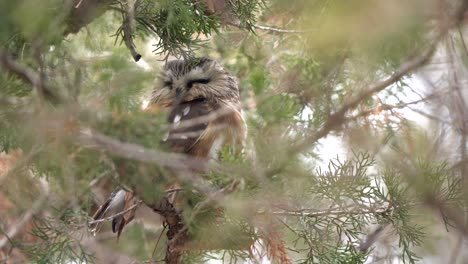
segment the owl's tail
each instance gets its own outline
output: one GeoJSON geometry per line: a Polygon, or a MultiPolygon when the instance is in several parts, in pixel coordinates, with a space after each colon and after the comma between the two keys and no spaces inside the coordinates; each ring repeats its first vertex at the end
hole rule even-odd
{"type": "Polygon", "coordinates": [[[117,239],[119,239],[121,233],[125,225],[133,220],[138,203],[136,198],[131,192],[127,192],[124,190],[120,189],[113,192],[110,196],[98,209],[93,216],[93,220],[89,224],[90,233],[91,231],[95,236],[100,230],[104,222],[112,220],[112,231],[117,234],[117,239]]]}

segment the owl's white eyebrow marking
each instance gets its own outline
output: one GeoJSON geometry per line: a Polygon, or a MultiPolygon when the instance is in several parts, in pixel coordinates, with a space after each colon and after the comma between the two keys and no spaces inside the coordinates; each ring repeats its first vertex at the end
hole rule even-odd
{"type": "Polygon", "coordinates": [[[197,67],[190,72],[190,73],[194,75],[203,74],[203,69],[199,67],[197,67]]]}
{"type": "Polygon", "coordinates": [[[186,107],[183,109],[183,114],[184,116],[188,114],[190,110],[190,105],[186,107]]]}

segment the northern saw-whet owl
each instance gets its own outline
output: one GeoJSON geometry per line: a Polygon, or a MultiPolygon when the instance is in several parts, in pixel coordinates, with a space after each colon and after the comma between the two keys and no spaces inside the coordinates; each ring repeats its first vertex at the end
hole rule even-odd
{"type": "MultiPolygon", "coordinates": [[[[246,125],[241,113],[239,90],[235,78],[231,75],[217,62],[208,58],[202,58],[195,61],[174,60],[167,63],[158,79],[158,84],[151,95],[151,99],[146,111],[157,113],[163,111],[167,112],[170,128],[163,140],[172,152],[183,153],[193,156],[202,162],[218,158],[218,153],[224,146],[229,145],[240,151],[243,146],[246,135],[246,125]]],[[[95,221],[126,211],[125,214],[114,217],[112,221],[112,230],[119,236],[124,226],[134,218],[135,210],[127,210],[135,204],[137,200],[133,193],[121,189],[114,192],[96,212],[93,217],[95,221]]],[[[98,232],[103,222],[98,222],[89,226],[94,234],[98,232]]]]}

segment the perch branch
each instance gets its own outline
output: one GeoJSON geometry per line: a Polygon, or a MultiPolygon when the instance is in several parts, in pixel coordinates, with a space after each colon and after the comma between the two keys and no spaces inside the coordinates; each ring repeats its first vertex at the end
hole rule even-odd
{"type": "Polygon", "coordinates": [[[89,225],[100,223],[106,221],[111,221],[116,217],[123,215],[132,210],[138,206],[143,202],[141,201],[139,201],[133,205],[125,210],[122,211],[113,215],[109,216],[105,218],[100,219],[91,221],[88,222],[89,225]]]}

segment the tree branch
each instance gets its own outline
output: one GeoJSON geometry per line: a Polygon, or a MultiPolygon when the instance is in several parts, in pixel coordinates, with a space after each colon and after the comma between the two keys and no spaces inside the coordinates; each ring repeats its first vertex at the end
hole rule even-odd
{"type": "Polygon", "coordinates": [[[100,16],[107,10],[109,9],[111,4],[112,4],[113,0],[73,0],[73,4],[70,8],[70,12],[66,19],[66,27],[63,35],[67,35],[71,33],[76,33],[83,27],[87,25],[100,16]]]}
{"type": "Polygon", "coordinates": [[[21,65],[10,56],[11,55],[0,47],[0,66],[7,72],[17,77],[26,83],[30,84],[34,88],[37,90],[40,96],[52,102],[56,103],[60,101],[58,96],[53,93],[50,88],[45,85],[40,76],[40,74],[29,68],[21,65]]]}
{"type": "Polygon", "coordinates": [[[174,153],[166,153],[151,149],[147,149],[136,144],[119,141],[97,132],[89,130],[81,130],[78,135],[78,142],[86,147],[105,151],[112,155],[114,155],[129,159],[137,160],[141,162],[158,164],[163,167],[169,168],[178,173],[173,173],[174,177],[183,182],[189,182],[193,184],[194,188],[203,193],[210,193],[214,191],[212,187],[205,182],[201,177],[191,172],[198,171],[205,171],[208,167],[204,160],[196,159],[186,155],[174,153]]]}
{"type": "Polygon", "coordinates": [[[385,104],[381,103],[378,107],[372,109],[366,110],[363,111],[359,113],[348,118],[346,119],[349,120],[354,120],[374,114],[377,114],[382,112],[383,111],[390,111],[396,109],[401,109],[414,105],[426,102],[440,97],[441,93],[434,93],[432,94],[427,96],[421,99],[409,102],[393,105],[385,104]]]}
{"type": "Polygon", "coordinates": [[[27,223],[31,220],[33,216],[40,212],[40,211],[44,205],[48,198],[48,191],[44,189],[44,193],[33,203],[29,209],[16,223],[16,224],[9,228],[2,239],[0,241],[0,250],[20,232],[27,223]]]}
{"type": "Polygon", "coordinates": [[[295,144],[290,151],[293,153],[305,151],[314,143],[326,136],[342,124],[345,118],[346,113],[356,108],[359,104],[373,95],[381,91],[400,80],[406,75],[413,72],[424,65],[429,61],[436,50],[439,43],[446,35],[452,27],[456,26],[463,21],[464,15],[468,8],[468,1],[460,0],[459,7],[452,12],[453,16],[450,17],[451,21],[444,21],[437,30],[437,34],[429,43],[427,48],[417,56],[408,59],[396,69],[392,75],[386,79],[371,85],[357,96],[353,99],[349,100],[344,106],[330,116],[321,128],[316,132],[295,144]]]}
{"type": "Polygon", "coordinates": [[[127,209],[115,214],[101,219],[90,221],[87,223],[90,225],[99,223],[107,221],[111,221],[116,217],[123,215],[137,207],[142,203],[142,201],[138,201],[138,202],[128,208],[127,209]]]}
{"type": "Polygon", "coordinates": [[[370,86],[353,99],[349,101],[337,111],[329,116],[327,120],[319,130],[295,144],[292,148],[290,152],[301,152],[308,149],[311,145],[327,135],[341,125],[345,119],[345,114],[356,108],[360,103],[398,81],[404,76],[412,72],[427,63],[436,49],[439,42],[445,34],[447,32],[445,31],[438,35],[420,55],[407,60],[389,77],[370,86]]]}
{"type": "Polygon", "coordinates": [[[376,214],[380,214],[389,213],[393,210],[387,206],[383,207],[370,208],[365,210],[360,209],[356,210],[343,210],[339,208],[333,209],[321,210],[307,209],[287,211],[281,211],[271,212],[271,214],[276,215],[287,216],[310,217],[316,217],[334,215],[334,216],[349,215],[353,215],[376,214]]]}

